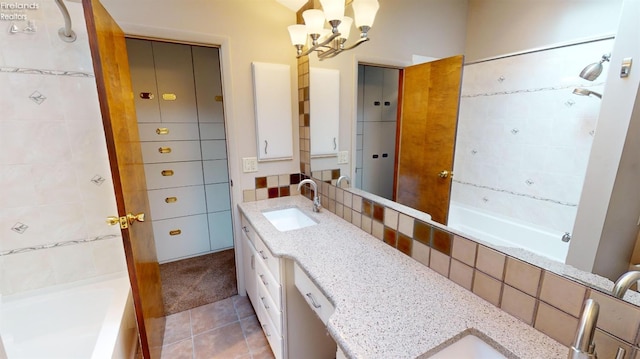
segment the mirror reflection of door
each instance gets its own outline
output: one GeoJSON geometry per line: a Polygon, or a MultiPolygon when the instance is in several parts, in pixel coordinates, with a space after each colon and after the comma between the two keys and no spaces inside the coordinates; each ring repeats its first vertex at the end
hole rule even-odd
{"type": "MultiPolygon", "coordinates": [[[[98,0],[83,0],[85,10],[90,44],[108,150],[110,159],[118,212],[118,216],[125,216],[129,213],[149,213],[149,208],[139,135],[136,121],[124,34],[98,0]]],[[[136,222],[121,231],[130,280],[143,358],[160,358],[161,354],[165,323],[159,268],[154,242],[154,237],[150,221],[136,222]]]]}
{"type": "Polygon", "coordinates": [[[354,186],[366,191],[428,213],[434,221],[446,224],[448,212],[462,74],[463,56],[460,55],[400,69],[360,64],[358,68],[358,92],[356,177],[354,186]]]}
{"type": "Polygon", "coordinates": [[[429,214],[434,221],[444,224],[447,222],[455,142],[462,74],[463,56],[456,56],[404,68],[397,167],[396,202],[409,206],[429,214]]]}

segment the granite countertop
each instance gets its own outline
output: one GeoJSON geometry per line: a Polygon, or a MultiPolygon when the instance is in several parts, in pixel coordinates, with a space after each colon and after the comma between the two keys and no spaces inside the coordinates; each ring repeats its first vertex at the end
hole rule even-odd
{"type": "Polygon", "coordinates": [[[310,200],[299,195],[239,204],[240,209],[274,255],[294,259],[334,305],[335,311],[328,321],[327,329],[338,345],[349,358],[384,359],[416,358],[424,354],[433,354],[454,341],[470,330],[496,346],[512,358],[566,358],[568,351],[566,347],[423,265],[342,219],[325,209],[318,213],[312,212],[310,200]],[[317,221],[318,225],[281,233],[262,215],[261,211],[296,206],[317,221]]]}

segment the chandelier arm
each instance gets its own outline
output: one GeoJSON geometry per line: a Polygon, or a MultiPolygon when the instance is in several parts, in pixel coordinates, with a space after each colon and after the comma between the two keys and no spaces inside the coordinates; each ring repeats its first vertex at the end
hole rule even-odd
{"type": "Polygon", "coordinates": [[[357,47],[363,43],[368,41],[371,39],[368,37],[364,37],[366,38],[361,38],[352,45],[343,49],[344,50],[351,50],[357,47]]]}
{"type": "Polygon", "coordinates": [[[337,33],[332,33],[332,35],[322,42],[314,45],[302,53],[296,56],[298,58],[309,55],[310,54],[314,51],[321,51],[320,48],[331,48],[331,46],[327,46],[327,43],[328,44],[336,38],[341,35],[339,32],[335,32],[337,33]]]}
{"type": "Polygon", "coordinates": [[[330,48],[330,49],[318,53],[317,55],[320,60],[322,60],[326,58],[330,58],[336,56],[342,50],[334,48],[330,48]]]}

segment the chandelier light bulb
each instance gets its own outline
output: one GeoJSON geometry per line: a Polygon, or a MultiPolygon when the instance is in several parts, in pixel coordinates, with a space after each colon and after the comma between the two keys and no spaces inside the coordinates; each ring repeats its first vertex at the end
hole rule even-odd
{"type": "Polygon", "coordinates": [[[341,35],[340,37],[346,39],[350,38],[349,37],[351,28],[353,23],[353,19],[351,17],[345,16],[344,17],[342,21],[338,27],[338,30],[341,35]]]}
{"type": "Polygon", "coordinates": [[[305,45],[307,41],[307,29],[305,25],[299,24],[295,24],[297,25],[292,25],[288,26],[288,29],[291,41],[294,46],[299,45],[305,45]]]}
{"type": "Polygon", "coordinates": [[[311,9],[309,10],[305,10],[302,15],[307,29],[307,33],[312,34],[320,34],[324,26],[325,17],[323,11],[315,9],[311,9]]]}
{"type": "Polygon", "coordinates": [[[353,7],[355,20],[357,28],[367,27],[368,28],[372,27],[375,19],[376,14],[379,8],[379,4],[377,0],[354,0],[352,5],[353,7]]]}

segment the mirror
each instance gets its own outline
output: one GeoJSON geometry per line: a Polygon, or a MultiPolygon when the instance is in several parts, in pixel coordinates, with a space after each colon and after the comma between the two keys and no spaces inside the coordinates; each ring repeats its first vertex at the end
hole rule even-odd
{"type": "MultiPolygon", "coordinates": [[[[311,161],[313,175],[323,180],[322,173],[337,168],[355,178],[351,185],[358,183],[356,155],[360,116],[358,88],[361,78],[357,65],[378,65],[400,68],[422,61],[416,54],[440,57],[464,53],[465,61],[459,118],[451,195],[452,203],[449,220],[461,232],[475,239],[483,229],[469,225],[464,229],[460,217],[475,214],[468,210],[483,206],[498,218],[510,215],[515,223],[526,222],[534,231],[543,226],[557,245],[559,254],[542,254],[557,260],[565,259],[570,242],[561,241],[566,232],[572,232],[586,166],[601,102],[597,97],[573,95],[573,89],[583,87],[602,94],[609,63],[605,63],[603,74],[593,83],[577,76],[584,67],[599,60],[602,55],[612,51],[621,2],[598,1],[586,3],[566,2],[552,11],[544,4],[516,1],[502,8],[488,4],[499,1],[469,1],[468,8],[460,9],[464,1],[435,8],[414,3],[395,8],[392,14],[381,0],[381,8],[371,33],[372,41],[352,51],[351,55],[342,54],[334,59],[320,62],[312,55],[310,59],[310,67],[334,68],[340,70],[340,150],[350,150],[350,165],[336,165],[336,161],[311,161]],[[573,32],[561,27],[572,22],[585,23],[590,18],[601,22],[594,28],[573,32]],[[504,95],[513,95],[514,104],[504,107],[494,106],[504,95]],[[530,89],[546,98],[530,102],[524,96],[530,89]],[[515,168],[526,160],[528,165],[519,169],[517,178],[509,177],[515,168]],[[511,115],[535,110],[541,111],[528,117],[511,115]],[[555,175],[548,177],[536,176],[545,169],[555,175]],[[564,147],[572,155],[560,157],[560,147],[564,147]],[[479,112],[484,115],[474,122],[471,115],[479,112]],[[546,122],[537,122],[535,116],[542,118],[555,117],[546,122]],[[578,133],[569,140],[567,133],[577,129],[578,133]],[[448,24],[437,20],[446,13],[448,24]],[[499,136],[505,140],[498,143],[490,136],[499,136]],[[544,187],[556,192],[551,195],[545,194],[544,187]],[[421,14],[418,21],[412,13],[421,14]],[[432,38],[435,31],[441,38],[432,38]],[[413,27],[423,31],[408,31],[413,27]],[[588,43],[584,39],[599,40],[588,43]],[[466,45],[463,31],[466,27],[466,45]],[[535,205],[522,206],[528,202],[535,205]]],[[[502,251],[546,268],[553,267],[557,263],[532,254],[541,252],[532,246],[503,250],[503,246],[495,244],[502,251]]],[[[550,269],[565,275],[564,269],[550,269]]],[[[476,222],[486,223],[483,217],[476,222]]]]}

